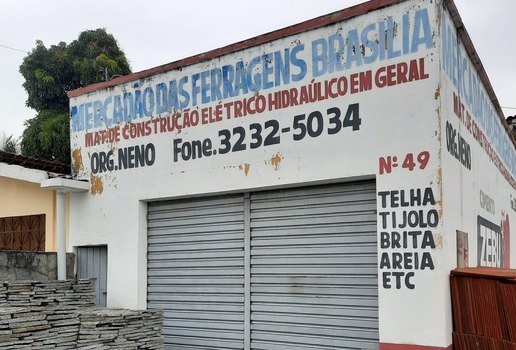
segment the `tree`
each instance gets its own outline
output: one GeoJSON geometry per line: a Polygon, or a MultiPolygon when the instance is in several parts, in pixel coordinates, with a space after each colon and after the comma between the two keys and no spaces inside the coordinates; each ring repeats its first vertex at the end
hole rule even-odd
{"type": "Polygon", "coordinates": [[[1,137],[0,140],[0,151],[16,154],[18,153],[18,139],[16,138],[12,135],[7,136],[4,132],[1,137]]]}
{"type": "Polygon", "coordinates": [[[69,164],[70,160],[69,119],[69,113],[55,110],[43,110],[35,117],[24,122],[25,128],[22,136],[21,145],[22,154],[38,158],[69,164]]]}
{"type": "Polygon", "coordinates": [[[28,93],[27,106],[39,112],[43,110],[58,110],[66,109],[68,102],[66,92],[73,89],[80,87],[76,79],[72,61],[68,53],[68,48],[66,43],[62,42],[47,49],[41,41],[37,41],[36,46],[24,59],[19,71],[25,79],[23,86],[28,93]]]}
{"type": "Polygon", "coordinates": [[[69,118],[69,102],[66,92],[88,85],[99,82],[116,75],[125,75],[131,73],[130,67],[124,53],[118,46],[116,39],[104,29],[82,31],[77,39],[69,44],[61,42],[48,48],[40,41],[36,41],[36,46],[24,59],[19,71],[25,79],[23,86],[28,93],[27,106],[37,111],[36,117],[25,121],[25,129],[22,136],[21,149],[23,155],[32,156],[52,161],[70,163],[69,118]]]}
{"type": "Polygon", "coordinates": [[[74,58],[73,62],[75,70],[78,72],[78,82],[81,87],[105,80],[105,73],[107,68],[108,76],[119,75],[125,75],[131,73],[130,67],[124,53],[119,48],[115,39],[112,35],[106,34],[105,29],[97,29],[95,30],[85,31],[80,34],[78,39],[72,42],[69,46],[69,53],[74,58]]]}

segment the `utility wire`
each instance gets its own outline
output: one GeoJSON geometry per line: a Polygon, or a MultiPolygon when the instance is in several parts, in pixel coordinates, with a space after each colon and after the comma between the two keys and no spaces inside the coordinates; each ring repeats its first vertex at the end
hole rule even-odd
{"type": "Polygon", "coordinates": [[[0,48],[1,47],[12,50],[22,52],[27,54],[29,52],[24,50],[19,49],[4,45],[0,44],[0,48]]]}
{"type": "Polygon", "coordinates": [[[500,108],[507,109],[516,109],[516,107],[503,107],[503,106],[500,108]]]}

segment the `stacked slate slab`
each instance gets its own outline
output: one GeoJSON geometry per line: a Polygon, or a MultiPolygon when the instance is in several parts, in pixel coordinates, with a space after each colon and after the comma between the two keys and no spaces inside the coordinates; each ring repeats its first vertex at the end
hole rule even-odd
{"type": "Polygon", "coordinates": [[[80,326],[77,344],[77,349],[101,349],[97,345],[103,345],[102,349],[163,349],[163,341],[162,332],[163,316],[162,312],[145,310],[141,311],[118,309],[90,309],[83,312],[80,317],[80,326]]]}
{"type": "Polygon", "coordinates": [[[30,281],[0,282],[0,349],[52,349],[56,350],[75,349],[163,349],[163,338],[162,334],[163,316],[162,311],[145,310],[141,311],[118,309],[95,308],[95,279],[75,280],[42,282],[30,281]]]}
{"type": "Polygon", "coordinates": [[[17,307],[48,306],[50,307],[54,306],[89,307],[95,306],[95,279],[85,279],[83,280],[45,281],[21,281],[3,282],[0,286],[0,306],[17,307]]]}

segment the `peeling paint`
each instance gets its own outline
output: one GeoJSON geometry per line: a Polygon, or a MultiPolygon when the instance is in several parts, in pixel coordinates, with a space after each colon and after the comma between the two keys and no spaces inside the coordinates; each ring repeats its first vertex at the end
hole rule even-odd
{"type": "Polygon", "coordinates": [[[74,149],[72,153],[72,168],[74,172],[78,172],[84,169],[82,159],[81,148],[76,148],[78,149],[74,149]]]}
{"type": "Polygon", "coordinates": [[[439,85],[434,94],[434,99],[437,100],[439,99],[440,95],[440,87],[439,85]]]}
{"type": "Polygon", "coordinates": [[[277,154],[271,158],[270,163],[273,165],[274,169],[274,170],[278,170],[280,166],[281,162],[283,158],[281,157],[279,153],[277,154]]]}
{"type": "Polygon", "coordinates": [[[245,170],[244,169],[243,165],[241,164],[237,165],[231,165],[223,166],[223,169],[237,169],[241,171],[245,170]]]}
{"type": "Polygon", "coordinates": [[[439,106],[436,110],[437,117],[438,121],[438,127],[437,132],[438,130],[438,136],[437,138],[439,142],[439,162],[441,159],[441,153],[442,145],[440,144],[441,140],[441,127],[442,123],[441,118],[440,108],[439,106]]]}
{"type": "Polygon", "coordinates": [[[438,171],[437,185],[439,186],[439,190],[440,198],[436,203],[439,207],[438,211],[439,217],[442,221],[443,211],[443,193],[442,174],[442,170],[441,166],[439,166],[438,171]]]}
{"type": "MultiPolygon", "coordinates": [[[[248,175],[250,168],[250,164],[248,163],[245,163],[241,164],[232,166],[230,165],[222,167],[225,169],[238,169],[239,171],[243,171],[246,176],[248,175]]],[[[266,162],[265,162],[266,164],[268,163],[266,162]]]]}
{"type": "MultiPolygon", "coordinates": [[[[442,145],[441,140],[442,142],[441,136],[442,138],[441,131],[442,121],[441,108],[439,104],[435,110],[437,117],[437,135],[438,145],[439,149],[437,154],[438,160],[438,164],[436,184],[438,187],[439,195],[439,199],[436,204],[439,206],[438,213],[440,219],[443,220],[443,183],[442,178],[443,180],[442,165],[442,145]]],[[[437,89],[440,93],[440,84],[437,89]]]]}
{"type": "Polygon", "coordinates": [[[91,178],[90,183],[91,183],[90,187],[90,191],[92,195],[102,194],[104,188],[103,187],[103,183],[101,178],[97,176],[91,176],[91,178]]]}

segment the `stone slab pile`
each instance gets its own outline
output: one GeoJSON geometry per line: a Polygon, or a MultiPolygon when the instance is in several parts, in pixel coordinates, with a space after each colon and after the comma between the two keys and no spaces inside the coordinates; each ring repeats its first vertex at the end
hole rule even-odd
{"type": "Polygon", "coordinates": [[[161,311],[140,311],[121,309],[96,309],[83,311],[80,316],[80,326],[77,344],[77,349],[98,349],[93,346],[102,344],[104,349],[150,349],[154,350],[163,349],[162,325],[163,321],[163,315],[161,311]]]}
{"type": "Polygon", "coordinates": [[[0,307],[5,306],[11,307],[54,306],[65,306],[88,307],[95,306],[95,279],[85,279],[83,280],[45,281],[24,281],[2,282],[0,285],[0,307]]]}
{"type": "Polygon", "coordinates": [[[162,311],[147,310],[143,311],[95,308],[94,280],[70,280],[65,281],[36,282],[32,281],[0,282],[0,349],[52,349],[56,350],[79,349],[163,349],[163,338],[162,334],[163,316],[162,311]]]}
{"type": "Polygon", "coordinates": [[[57,308],[39,307],[26,308],[22,307],[15,307],[13,308],[5,308],[0,310],[0,335],[0,349],[72,349],[74,348],[79,330],[79,320],[77,312],[70,310],[57,308]]]}

